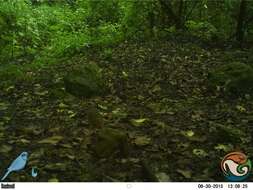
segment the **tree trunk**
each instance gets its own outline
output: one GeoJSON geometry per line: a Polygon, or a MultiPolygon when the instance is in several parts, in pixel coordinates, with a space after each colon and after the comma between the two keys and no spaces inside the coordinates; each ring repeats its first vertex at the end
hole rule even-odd
{"type": "Polygon", "coordinates": [[[246,9],[247,5],[246,4],[246,0],[241,0],[239,14],[238,13],[237,23],[236,36],[236,40],[240,42],[240,43],[243,42],[244,36],[244,25],[246,13],[246,9]]]}
{"type": "Polygon", "coordinates": [[[178,26],[175,27],[177,28],[181,28],[181,26],[182,26],[184,22],[183,18],[183,14],[184,0],[180,0],[179,4],[178,15],[178,24],[177,22],[178,26]]]}
{"type": "Polygon", "coordinates": [[[171,21],[175,24],[177,29],[181,28],[182,27],[181,25],[180,18],[175,13],[173,10],[173,8],[170,1],[166,0],[159,0],[160,3],[163,11],[171,21]]]}

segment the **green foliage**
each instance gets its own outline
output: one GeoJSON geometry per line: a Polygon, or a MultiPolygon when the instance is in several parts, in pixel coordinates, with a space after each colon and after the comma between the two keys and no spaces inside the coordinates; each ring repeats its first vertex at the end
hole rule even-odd
{"type": "Polygon", "coordinates": [[[29,57],[34,60],[35,63],[49,63],[57,61],[60,58],[70,56],[83,50],[83,48],[93,44],[101,46],[115,43],[122,39],[122,35],[119,29],[121,27],[117,23],[119,19],[119,12],[118,1],[104,1],[102,4],[95,1],[78,1],[77,4],[79,7],[73,10],[68,6],[62,3],[62,6],[45,4],[40,1],[40,6],[35,7],[27,2],[29,1],[21,0],[19,1],[6,1],[0,5],[0,26],[1,30],[0,55],[0,61],[7,62],[24,57],[29,57]]]}
{"type": "Polygon", "coordinates": [[[207,22],[196,22],[192,20],[186,22],[186,27],[192,34],[193,35],[197,37],[201,38],[205,40],[210,40],[214,38],[217,34],[217,30],[211,23],[207,22]]]}
{"type": "Polygon", "coordinates": [[[100,25],[99,27],[90,29],[90,35],[92,44],[101,46],[105,46],[114,44],[120,41],[123,37],[122,33],[119,29],[119,27],[118,25],[106,24],[104,25],[100,25]]]}
{"type": "Polygon", "coordinates": [[[159,13],[159,9],[158,5],[156,1],[131,1],[121,5],[125,8],[123,8],[124,12],[124,17],[122,18],[121,25],[121,29],[123,33],[124,33],[126,38],[139,39],[147,38],[152,36],[153,30],[155,26],[155,21],[156,17],[159,13]]]}
{"type": "Polygon", "coordinates": [[[23,73],[17,66],[11,65],[9,66],[1,66],[0,69],[0,77],[2,81],[13,80],[15,81],[17,78],[18,80],[23,77],[23,73]]]}
{"type": "MultiPolygon", "coordinates": [[[[116,44],[124,40],[143,40],[166,37],[166,35],[172,36],[178,32],[169,13],[171,11],[165,11],[159,0],[142,1],[106,0],[99,1],[87,0],[0,0],[0,62],[6,63],[11,62],[30,62],[42,64],[58,62],[61,58],[65,58],[77,53],[83,53],[87,48],[95,46],[104,47],[110,45],[116,44]]],[[[186,29],[194,36],[208,41],[210,40],[226,38],[233,34],[236,25],[238,2],[234,1],[226,1],[222,2],[205,0],[198,3],[191,1],[185,3],[182,11],[181,20],[188,20],[185,25],[186,29]]],[[[177,16],[179,5],[178,1],[171,1],[174,16],[177,16]]],[[[249,25],[245,30],[245,34],[249,36],[252,32],[252,26],[249,25]]],[[[248,10],[252,10],[253,3],[248,3],[248,10]]],[[[251,18],[252,14],[248,11],[248,17],[251,18]]],[[[184,35],[184,31],[179,35],[184,35]]]]}
{"type": "Polygon", "coordinates": [[[30,65],[23,67],[18,66],[20,65],[13,65],[9,64],[11,65],[0,65],[0,72],[1,84],[12,84],[18,82],[27,81],[25,82],[30,82],[33,80],[33,76],[31,71],[35,69],[37,69],[38,68],[34,66],[36,65],[30,65]]]}
{"type": "Polygon", "coordinates": [[[87,24],[91,27],[95,27],[105,23],[111,23],[109,24],[118,23],[121,16],[120,9],[119,1],[117,0],[96,1],[92,0],[87,0],[85,1],[80,1],[79,4],[86,7],[88,13],[85,19],[86,19],[87,24]]]}
{"type": "Polygon", "coordinates": [[[81,13],[80,9],[75,15],[68,7],[53,7],[46,5],[44,5],[34,8],[25,1],[13,1],[12,3],[6,2],[0,6],[1,20],[0,18],[1,26],[1,34],[2,38],[1,49],[1,60],[5,59],[5,61],[14,59],[18,57],[27,56],[34,57],[36,61],[40,61],[44,62],[50,57],[59,57],[69,54],[83,46],[87,39],[85,35],[85,24],[82,23],[80,17],[76,16],[81,13]]]}
{"type": "Polygon", "coordinates": [[[21,1],[3,1],[2,3],[1,1],[0,11],[0,15],[1,29],[0,34],[1,32],[1,42],[0,47],[1,45],[0,56],[0,61],[1,61],[5,60],[14,55],[15,50],[20,48],[19,45],[20,41],[19,40],[23,34],[23,32],[21,32],[25,29],[21,27],[20,18],[22,18],[27,12],[27,7],[25,3],[21,1]]]}

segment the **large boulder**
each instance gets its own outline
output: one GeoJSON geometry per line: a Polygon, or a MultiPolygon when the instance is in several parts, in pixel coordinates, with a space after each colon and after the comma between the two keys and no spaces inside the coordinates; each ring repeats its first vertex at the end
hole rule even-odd
{"type": "Polygon", "coordinates": [[[230,95],[234,95],[236,96],[244,94],[252,94],[253,92],[253,68],[252,68],[248,65],[241,63],[237,62],[233,62],[235,63],[232,63],[221,66],[214,70],[210,72],[208,76],[209,86],[213,89],[217,89],[218,86],[225,94],[230,95]]]}
{"type": "Polygon", "coordinates": [[[105,87],[104,83],[102,79],[101,69],[95,64],[85,64],[87,65],[80,66],[75,68],[64,77],[64,80],[65,90],[69,93],[77,97],[84,98],[89,98],[93,96],[97,96],[103,94],[105,87]]]}

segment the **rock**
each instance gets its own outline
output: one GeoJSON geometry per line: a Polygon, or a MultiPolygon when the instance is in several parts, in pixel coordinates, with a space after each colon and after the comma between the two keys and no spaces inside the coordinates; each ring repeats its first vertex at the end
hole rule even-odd
{"type": "Polygon", "coordinates": [[[92,148],[96,156],[101,158],[108,157],[109,157],[118,153],[123,156],[128,154],[128,136],[126,133],[116,129],[108,128],[105,128],[101,129],[96,133],[92,143],[92,148]]]}
{"type": "Polygon", "coordinates": [[[208,78],[209,86],[211,89],[215,89],[219,86],[223,91],[226,95],[233,95],[237,96],[243,94],[252,94],[253,92],[253,68],[245,64],[237,62],[232,63],[224,65],[216,69],[209,73],[208,78]]]}
{"type": "Polygon", "coordinates": [[[84,98],[90,98],[90,97],[99,95],[103,94],[104,90],[103,90],[105,86],[102,79],[101,70],[96,64],[85,64],[87,65],[77,67],[74,69],[68,74],[63,78],[66,91],[71,94],[77,97],[84,98]]]}

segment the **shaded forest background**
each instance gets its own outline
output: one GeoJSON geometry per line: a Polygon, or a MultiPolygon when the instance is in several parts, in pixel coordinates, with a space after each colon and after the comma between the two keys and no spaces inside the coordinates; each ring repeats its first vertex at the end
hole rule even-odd
{"type": "Polygon", "coordinates": [[[144,1],[108,0],[0,0],[0,156],[1,162],[0,175],[4,172],[11,160],[23,151],[29,151],[29,162],[24,170],[10,175],[8,181],[145,181],[225,181],[220,168],[220,162],[225,155],[232,151],[242,151],[252,158],[253,154],[252,138],[253,110],[252,94],[253,74],[253,1],[243,0],[148,0],[144,1]],[[38,177],[34,178],[29,174],[32,167],[38,168],[38,177]]]}
{"type": "Polygon", "coordinates": [[[110,0],[104,1],[56,0],[48,1],[44,0],[24,1],[7,1],[1,1],[1,50],[0,54],[1,62],[25,62],[28,58],[32,63],[41,64],[51,62],[55,62],[60,59],[81,52],[92,47],[102,47],[119,43],[126,40],[136,40],[141,41],[149,39],[189,38],[193,41],[205,44],[206,46],[210,44],[223,46],[236,40],[240,43],[244,41],[249,43],[252,42],[252,22],[253,18],[251,1],[209,1],[205,0],[201,1],[186,1],[182,0],[170,1],[159,0],[155,1],[120,1],[110,0]]]}

